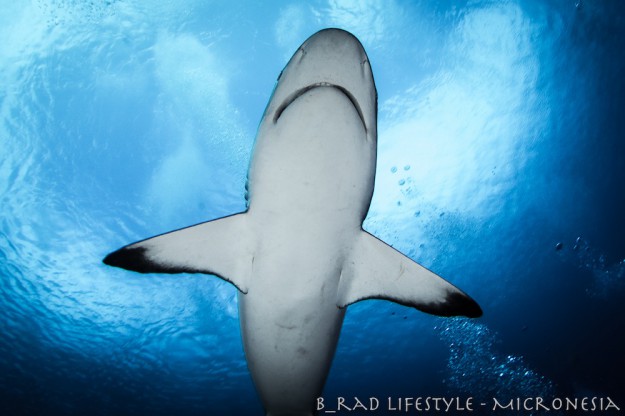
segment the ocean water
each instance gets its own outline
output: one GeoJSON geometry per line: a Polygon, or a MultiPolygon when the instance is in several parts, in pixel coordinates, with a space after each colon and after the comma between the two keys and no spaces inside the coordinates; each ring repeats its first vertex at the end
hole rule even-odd
{"type": "MultiPolygon", "coordinates": [[[[0,415],[261,415],[262,409],[248,373],[240,339],[235,289],[210,275],[140,275],[104,266],[100,260],[110,251],[141,238],[244,210],[245,178],[256,128],[280,70],[300,43],[322,27],[341,27],[357,35],[369,54],[379,94],[379,127],[376,190],[364,228],[470,293],[484,308],[479,320],[437,318],[385,301],[368,301],[350,306],[324,395],[328,404],[340,397],[470,397],[490,403],[492,398],[609,398],[625,410],[625,297],[625,126],[623,118],[625,103],[625,8],[619,1],[358,1],[267,2],[143,1],[1,0],[0,19],[0,415]]],[[[533,409],[519,414],[559,413],[533,409]]],[[[472,413],[491,414],[487,406],[472,413]]]]}

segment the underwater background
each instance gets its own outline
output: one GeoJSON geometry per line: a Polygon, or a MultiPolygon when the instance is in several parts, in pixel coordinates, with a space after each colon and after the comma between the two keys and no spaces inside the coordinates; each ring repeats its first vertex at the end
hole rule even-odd
{"type": "Polygon", "coordinates": [[[478,320],[437,318],[385,301],[367,301],[350,306],[323,396],[330,402],[338,396],[499,398],[608,397],[625,409],[625,87],[625,4],[616,0],[492,1],[230,1],[0,0],[0,415],[263,415],[248,372],[241,344],[235,288],[209,275],[142,275],[104,266],[100,259],[119,246],[166,231],[242,211],[246,172],[258,123],[278,75],[293,52],[310,35],[323,27],[341,27],[357,35],[369,55],[379,94],[379,127],[376,189],[364,228],[465,290],[481,304],[485,315],[478,320]]]}

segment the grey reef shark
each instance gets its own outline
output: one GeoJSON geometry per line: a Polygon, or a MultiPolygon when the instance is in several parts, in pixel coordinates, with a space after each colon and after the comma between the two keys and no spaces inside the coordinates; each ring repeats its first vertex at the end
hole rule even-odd
{"type": "Polygon", "coordinates": [[[377,147],[377,93],[370,64],[364,48],[354,35],[339,29],[324,29],[314,34],[299,47],[279,76],[259,126],[248,174],[248,202],[246,211],[149,238],[126,246],[105,256],[105,264],[141,273],[201,273],[215,275],[238,288],[238,305],[243,346],[252,378],[267,415],[313,415],[333,360],[347,306],[366,299],[385,299],[435,315],[480,317],[482,309],[473,299],[445,280],[362,229],[373,195],[377,147]]]}

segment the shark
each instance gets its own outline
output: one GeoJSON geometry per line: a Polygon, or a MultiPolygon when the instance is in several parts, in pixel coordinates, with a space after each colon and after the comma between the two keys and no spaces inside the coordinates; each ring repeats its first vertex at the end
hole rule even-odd
{"type": "Polygon", "coordinates": [[[265,411],[268,416],[313,415],[332,363],[347,306],[368,299],[383,299],[439,316],[480,317],[483,311],[475,300],[433,272],[420,265],[363,229],[373,193],[377,154],[377,92],[369,59],[360,41],[348,31],[332,28],[316,32],[299,47],[280,74],[259,125],[248,172],[246,211],[163,234],[127,245],[105,256],[104,264],[142,273],[203,273],[217,276],[237,288],[241,336],[249,371],[265,411]]]}

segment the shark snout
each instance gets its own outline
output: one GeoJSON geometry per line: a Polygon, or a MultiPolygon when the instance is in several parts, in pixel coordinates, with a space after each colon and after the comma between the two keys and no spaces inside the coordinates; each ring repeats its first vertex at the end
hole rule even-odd
{"type": "Polygon", "coordinates": [[[353,34],[341,29],[332,28],[322,30],[314,34],[304,42],[298,50],[301,60],[310,57],[313,59],[327,60],[331,59],[335,63],[328,62],[329,65],[340,67],[347,65],[356,64],[368,61],[366,53],[361,43],[353,34]]]}
{"type": "Polygon", "coordinates": [[[366,53],[360,41],[353,34],[341,29],[332,28],[319,31],[306,40],[297,50],[278,78],[278,83],[266,112],[267,119],[276,122],[287,106],[304,93],[319,86],[328,86],[336,88],[347,96],[355,107],[368,135],[374,141],[376,136],[377,94],[370,64],[366,53]]]}
{"type": "Polygon", "coordinates": [[[313,35],[298,49],[289,65],[293,64],[299,71],[311,73],[315,72],[319,75],[327,77],[324,81],[337,84],[348,83],[348,79],[359,78],[366,82],[372,80],[372,75],[367,55],[361,43],[353,34],[341,29],[332,28],[321,30],[313,35]]]}

